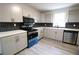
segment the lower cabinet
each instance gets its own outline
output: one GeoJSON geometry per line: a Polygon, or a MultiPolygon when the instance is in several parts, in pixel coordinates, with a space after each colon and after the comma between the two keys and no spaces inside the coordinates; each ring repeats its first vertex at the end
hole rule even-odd
{"type": "Polygon", "coordinates": [[[13,36],[9,36],[7,37],[1,38],[1,42],[2,46],[1,44],[2,48],[1,46],[2,50],[2,54],[6,54],[4,55],[10,54],[8,55],[16,53],[16,38],[13,36]]]}
{"type": "Polygon", "coordinates": [[[26,47],[27,47],[27,33],[23,33],[21,34],[15,35],[16,39],[16,46],[17,52],[21,50],[26,47]]]}
{"type": "Polygon", "coordinates": [[[0,55],[2,53],[1,48],[1,40],[0,43],[0,55]]]}
{"type": "Polygon", "coordinates": [[[56,30],[54,29],[50,29],[50,38],[52,39],[56,39],[56,30]]]}
{"type": "Polygon", "coordinates": [[[65,30],[59,29],[55,29],[51,28],[47,29],[48,28],[44,29],[44,37],[53,39],[57,40],[62,41],[63,37],[63,31],[65,30]]]}
{"type": "Polygon", "coordinates": [[[43,36],[43,28],[39,28],[38,31],[38,36],[40,40],[43,36]]]}
{"type": "Polygon", "coordinates": [[[79,47],[79,31],[78,33],[77,44],[79,47]]]}
{"type": "Polygon", "coordinates": [[[44,37],[48,38],[48,30],[44,28],[44,37]]]}
{"type": "Polygon", "coordinates": [[[56,40],[62,41],[63,39],[63,31],[65,30],[57,29],[56,32],[56,40]]]}
{"type": "Polygon", "coordinates": [[[10,55],[14,54],[18,52],[26,47],[27,47],[27,33],[19,33],[21,34],[17,34],[5,37],[1,38],[1,44],[2,54],[6,55],[10,55]]]}
{"type": "Polygon", "coordinates": [[[45,28],[47,29],[44,29],[44,37],[52,39],[57,39],[55,37],[56,35],[55,30],[50,28],[49,29],[45,28]]]}

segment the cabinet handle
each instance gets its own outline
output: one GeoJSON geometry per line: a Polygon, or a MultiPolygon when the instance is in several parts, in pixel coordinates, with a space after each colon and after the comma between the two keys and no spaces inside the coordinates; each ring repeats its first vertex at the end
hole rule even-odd
{"type": "Polygon", "coordinates": [[[11,18],[11,22],[14,22],[14,18],[11,18]]]}
{"type": "Polygon", "coordinates": [[[19,38],[17,38],[16,41],[17,43],[19,40],[19,38]]]}

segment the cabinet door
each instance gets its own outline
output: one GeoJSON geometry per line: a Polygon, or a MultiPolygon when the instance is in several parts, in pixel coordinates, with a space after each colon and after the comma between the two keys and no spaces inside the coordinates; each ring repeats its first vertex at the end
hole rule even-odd
{"type": "Polygon", "coordinates": [[[75,9],[77,10],[70,10],[69,12],[69,16],[68,19],[69,17],[69,22],[79,22],[79,9],[75,9]]]}
{"type": "Polygon", "coordinates": [[[27,33],[23,33],[15,35],[16,43],[16,48],[17,52],[18,52],[26,47],[27,47],[27,33]]]}
{"type": "Polygon", "coordinates": [[[38,36],[40,40],[41,37],[41,29],[38,29],[38,36]]]}
{"type": "Polygon", "coordinates": [[[1,11],[0,15],[1,19],[0,18],[1,22],[11,22],[11,15],[12,17],[11,9],[10,5],[6,4],[0,4],[0,10],[1,8],[0,13],[1,11]]]}
{"type": "Polygon", "coordinates": [[[49,33],[51,33],[51,29],[47,29],[47,37],[50,38],[51,38],[52,35],[49,33]]]}
{"type": "Polygon", "coordinates": [[[56,33],[55,29],[51,29],[50,32],[50,37],[51,39],[55,39],[56,33]]]}
{"type": "Polygon", "coordinates": [[[11,4],[3,3],[4,4],[0,4],[0,16],[1,20],[0,18],[1,22],[22,22],[22,9],[20,5],[15,4],[11,4]]]}
{"type": "Polygon", "coordinates": [[[46,22],[50,23],[53,18],[51,17],[53,17],[52,12],[44,12],[46,13],[41,13],[41,18],[40,22],[46,22]]]}
{"type": "Polygon", "coordinates": [[[1,39],[0,42],[0,54],[2,54],[1,42],[1,39]]]}
{"type": "Polygon", "coordinates": [[[38,36],[40,40],[43,36],[43,29],[41,28],[39,29],[38,30],[38,36]]]}
{"type": "Polygon", "coordinates": [[[27,6],[23,6],[23,16],[28,17],[34,18],[33,17],[33,13],[34,14],[32,10],[33,9],[27,6]]]}
{"type": "Polygon", "coordinates": [[[23,16],[28,17],[29,17],[29,15],[28,8],[24,7],[23,8],[23,16]]]}
{"type": "Polygon", "coordinates": [[[44,31],[44,37],[49,38],[51,38],[52,34],[51,36],[51,29],[49,29],[45,28],[44,31]]]}
{"type": "Polygon", "coordinates": [[[48,38],[55,39],[55,30],[53,29],[44,29],[44,36],[48,38]]]}
{"type": "Polygon", "coordinates": [[[21,6],[16,4],[12,4],[11,6],[12,8],[11,13],[12,11],[12,18],[11,19],[15,22],[23,22],[22,17],[22,7],[21,6]]]}
{"type": "Polygon", "coordinates": [[[46,34],[46,29],[44,27],[44,35],[43,35],[45,38],[46,34]]]}
{"type": "Polygon", "coordinates": [[[3,15],[2,11],[3,13],[1,3],[0,5],[0,22],[3,22],[2,17],[2,13],[3,15]]]}
{"type": "Polygon", "coordinates": [[[16,52],[16,47],[15,40],[14,36],[11,36],[7,37],[1,38],[2,48],[2,54],[8,55],[7,54],[9,55],[17,53],[16,52]]]}
{"type": "Polygon", "coordinates": [[[48,38],[48,31],[45,27],[44,30],[44,37],[48,38]]]}
{"type": "Polygon", "coordinates": [[[44,32],[42,27],[41,30],[41,39],[44,35],[44,32]]]}
{"type": "Polygon", "coordinates": [[[78,46],[79,44],[79,31],[78,33],[77,44],[78,46]]]}
{"type": "Polygon", "coordinates": [[[63,30],[59,29],[57,29],[56,40],[62,41],[63,37],[63,30]]]}

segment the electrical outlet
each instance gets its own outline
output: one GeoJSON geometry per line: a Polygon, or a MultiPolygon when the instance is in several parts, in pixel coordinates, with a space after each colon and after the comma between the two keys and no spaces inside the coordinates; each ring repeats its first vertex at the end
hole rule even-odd
{"type": "Polygon", "coordinates": [[[75,27],[77,25],[74,24],[73,26],[75,27]]]}
{"type": "Polygon", "coordinates": [[[16,27],[16,24],[14,24],[14,27],[16,27]]]}

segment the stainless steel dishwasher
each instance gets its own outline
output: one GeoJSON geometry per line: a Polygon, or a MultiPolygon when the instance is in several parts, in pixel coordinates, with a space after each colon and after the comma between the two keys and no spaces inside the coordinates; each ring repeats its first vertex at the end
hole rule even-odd
{"type": "Polygon", "coordinates": [[[77,41],[78,33],[79,32],[75,31],[64,30],[63,41],[65,43],[74,44],[72,45],[77,45],[77,41]]]}

